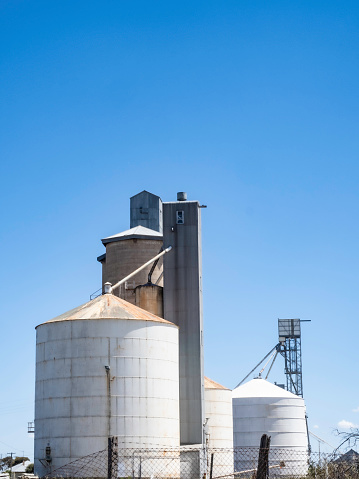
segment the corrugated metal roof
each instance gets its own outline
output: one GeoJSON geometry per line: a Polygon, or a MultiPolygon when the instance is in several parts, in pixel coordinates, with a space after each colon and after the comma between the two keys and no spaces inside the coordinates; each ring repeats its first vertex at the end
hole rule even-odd
{"type": "Polygon", "coordinates": [[[108,243],[113,242],[129,239],[151,239],[160,240],[164,237],[160,232],[145,227],[141,225],[135,227],[125,231],[112,236],[110,236],[101,240],[104,245],[108,243]]]}
{"type": "Polygon", "coordinates": [[[83,320],[113,319],[138,320],[165,323],[172,325],[174,324],[126,301],[112,294],[104,294],[88,302],[73,309],[42,324],[46,324],[52,322],[83,320]]]}
{"type": "Polygon", "coordinates": [[[204,379],[204,387],[207,389],[216,389],[229,390],[229,388],[227,388],[224,386],[220,384],[205,376],[204,379]]]}
{"type": "Polygon", "coordinates": [[[233,398],[259,397],[280,398],[296,398],[303,399],[298,396],[277,386],[262,378],[255,378],[244,384],[234,389],[232,393],[233,398]]]}

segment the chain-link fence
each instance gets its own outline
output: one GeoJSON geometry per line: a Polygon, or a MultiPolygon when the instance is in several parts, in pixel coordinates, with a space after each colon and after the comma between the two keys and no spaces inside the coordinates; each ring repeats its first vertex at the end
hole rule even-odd
{"type": "Polygon", "coordinates": [[[266,451],[255,448],[213,449],[183,447],[171,449],[122,449],[114,447],[83,457],[52,471],[45,477],[50,478],[102,478],[115,479],[119,478],[136,479],[235,479],[289,478],[298,479],[304,478],[331,479],[359,479],[359,461],[355,456],[348,459],[345,455],[331,454],[308,453],[288,448],[272,448],[266,451]]]}

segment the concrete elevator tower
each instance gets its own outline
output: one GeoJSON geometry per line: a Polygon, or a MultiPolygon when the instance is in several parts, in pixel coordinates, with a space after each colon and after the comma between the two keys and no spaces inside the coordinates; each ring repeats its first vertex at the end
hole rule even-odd
{"type": "MultiPolygon", "coordinates": [[[[96,258],[102,265],[102,288],[104,293],[104,284],[108,282],[114,284],[134,271],[159,253],[162,247],[162,202],[159,197],[146,191],[143,191],[130,199],[130,229],[102,239],[102,243],[106,248],[106,253],[96,258]]],[[[163,292],[162,288],[163,282],[163,266],[162,257],[154,265],[150,265],[141,271],[131,279],[114,291],[115,295],[158,316],[163,317],[163,302],[162,298],[163,292]]]]}
{"type": "Polygon", "coordinates": [[[199,201],[187,201],[187,193],[178,193],[176,202],[163,202],[163,243],[166,248],[170,244],[173,248],[170,254],[164,256],[164,317],[169,321],[179,326],[179,378],[180,400],[180,444],[199,444],[203,442],[204,408],[203,340],[202,276],[201,227],[201,211],[199,201]]]}

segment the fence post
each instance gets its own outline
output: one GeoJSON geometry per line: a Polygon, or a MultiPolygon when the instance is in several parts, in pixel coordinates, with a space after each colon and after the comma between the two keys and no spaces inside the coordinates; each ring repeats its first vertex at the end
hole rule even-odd
{"type": "Polygon", "coordinates": [[[212,479],[213,473],[213,467],[214,457],[214,453],[211,453],[210,469],[210,479],[212,479]]]}
{"type": "Polygon", "coordinates": [[[117,479],[118,467],[118,438],[116,437],[109,437],[108,440],[108,468],[107,479],[117,479]]]}
{"type": "Polygon", "coordinates": [[[269,474],[269,463],[268,458],[269,454],[270,442],[271,437],[266,435],[267,434],[263,434],[261,438],[260,444],[259,457],[258,455],[257,479],[267,479],[269,474]]]}

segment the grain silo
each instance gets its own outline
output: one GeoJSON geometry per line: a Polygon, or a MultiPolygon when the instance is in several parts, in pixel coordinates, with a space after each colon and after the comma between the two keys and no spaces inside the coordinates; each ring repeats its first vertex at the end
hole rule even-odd
{"type": "MultiPolygon", "coordinates": [[[[234,448],[242,448],[259,447],[262,434],[271,435],[271,449],[279,449],[275,461],[283,460],[287,466],[282,472],[283,476],[291,467],[298,474],[305,474],[307,469],[307,457],[308,441],[306,423],[306,415],[304,399],[261,378],[256,378],[234,389],[232,393],[233,403],[233,426],[234,448]]],[[[239,471],[247,469],[253,466],[240,459],[236,460],[235,455],[235,469],[239,471]]]]}
{"type": "Polygon", "coordinates": [[[212,473],[212,477],[233,476],[233,457],[232,453],[233,443],[233,427],[232,404],[232,391],[207,377],[204,377],[204,392],[205,424],[206,442],[211,451],[214,455],[214,460],[211,467],[212,473]]]}
{"type": "Polygon", "coordinates": [[[179,446],[179,388],[178,365],[178,327],[111,294],[105,294],[56,318],[37,326],[35,413],[35,470],[39,477],[50,471],[46,469],[45,450],[48,445],[51,449],[51,469],[54,470],[76,459],[100,450],[106,449],[108,436],[118,436],[119,447],[158,447],[167,448],[179,446]]]}
{"type": "MultiPolygon", "coordinates": [[[[133,272],[160,252],[163,244],[163,239],[162,234],[157,231],[150,229],[140,225],[112,236],[102,239],[102,243],[106,248],[106,253],[97,258],[102,265],[102,283],[104,292],[104,284],[107,282],[114,284],[120,279],[125,277],[133,272]]],[[[114,294],[127,301],[138,306],[142,307],[139,301],[143,301],[146,297],[143,290],[140,294],[136,295],[136,287],[146,285],[150,280],[153,284],[150,293],[156,296],[155,311],[158,315],[162,316],[163,308],[162,304],[163,268],[163,260],[161,257],[158,262],[149,265],[128,281],[115,290],[114,294]]]]}
{"type": "Polygon", "coordinates": [[[208,444],[210,448],[233,448],[233,427],[232,404],[232,391],[207,377],[204,377],[205,395],[205,407],[206,429],[208,440],[208,444]]]}

